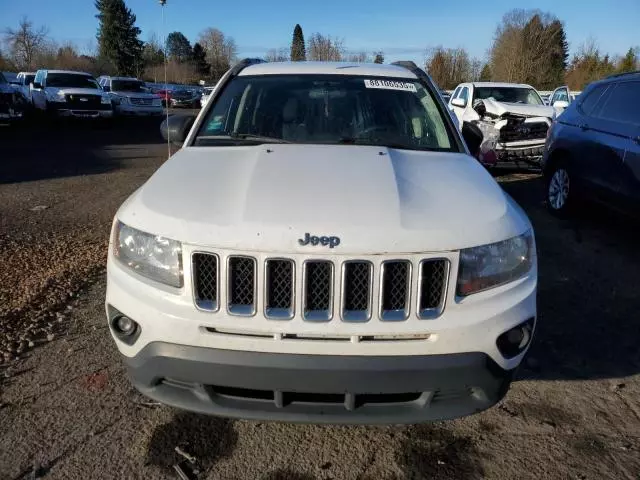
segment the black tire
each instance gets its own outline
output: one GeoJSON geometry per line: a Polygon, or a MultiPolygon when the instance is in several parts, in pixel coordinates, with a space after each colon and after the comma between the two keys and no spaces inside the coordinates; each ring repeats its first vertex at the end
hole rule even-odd
{"type": "Polygon", "coordinates": [[[560,217],[566,217],[572,212],[578,202],[578,197],[575,179],[567,161],[561,160],[553,163],[545,174],[545,197],[547,208],[553,215],[560,217]]]}

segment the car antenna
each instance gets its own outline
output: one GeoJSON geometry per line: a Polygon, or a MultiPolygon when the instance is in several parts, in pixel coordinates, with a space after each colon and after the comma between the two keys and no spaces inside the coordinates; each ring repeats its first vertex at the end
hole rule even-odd
{"type": "Polygon", "coordinates": [[[165,12],[166,0],[159,0],[159,4],[161,5],[162,15],[162,28],[163,48],[164,80],[164,93],[166,101],[165,102],[167,129],[167,159],[169,159],[171,155],[170,136],[170,129],[168,128],[169,112],[168,88],[167,85],[167,40],[165,36],[166,32],[165,23],[165,12]]]}

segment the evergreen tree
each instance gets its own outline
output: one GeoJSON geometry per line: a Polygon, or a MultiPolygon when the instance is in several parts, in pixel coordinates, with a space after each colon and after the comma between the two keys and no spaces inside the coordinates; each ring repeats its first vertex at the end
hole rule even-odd
{"type": "Polygon", "coordinates": [[[379,64],[383,64],[384,62],[384,55],[382,51],[378,51],[380,52],[376,52],[375,55],[374,63],[379,64]]]}
{"type": "Polygon", "coordinates": [[[559,20],[556,20],[547,27],[547,34],[551,39],[552,45],[549,52],[547,78],[542,81],[547,85],[541,85],[551,88],[563,84],[566,71],[568,65],[569,53],[569,48],[563,25],[559,20]]]}
{"type": "Polygon", "coordinates": [[[99,21],[97,37],[100,56],[113,65],[119,75],[134,75],[142,61],[142,52],[143,42],[139,40],[140,29],[135,25],[136,17],[130,9],[126,7],[124,0],[95,0],[95,6],[99,12],[96,16],[99,21]]]}
{"type": "Polygon", "coordinates": [[[202,76],[208,76],[210,72],[210,66],[206,60],[206,52],[200,43],[196,42],[193,47],[192,52],[192,60],[197,72],[202,76]]]}
{"type": "Polygon", "coordinates": [[[637,70],[636,61],[636,55],[634,49],[630,48],[626,54],[621,60],[619,64],[617,69],[618,73],[631,72],[637,70]]]}
{"type": "Polygon", "coordinates": [[[306,51],[304,38],[302,29],[300,25],[296,24],[293,34],[293,38],[291,46],[291,61],[306,61],[306,51]]]}
{"type": "Polygon", "coordinates": [[[491,67],[489,63],[486,63],[483,67],[480,74],[479,81],[484,82],[491,81],[491,67]]]}
{"type": "Polygon", "coordinates": [[[188,39],[180,32],[174,31],[167,36],[166,45],[167,55],[170,57],[175,59],[180,62],[186,61],[192,58],[192,48],[188,39]]]}

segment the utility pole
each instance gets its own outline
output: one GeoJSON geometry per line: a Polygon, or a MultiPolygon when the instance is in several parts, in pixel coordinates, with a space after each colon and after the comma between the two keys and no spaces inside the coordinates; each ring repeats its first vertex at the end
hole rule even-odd
{"type": "Polygon", "coordinates": [[[166,111],[167,133],[167,150],[168,154],[167,159],[171,157],[170,131],[168,127],[169,113],[169,106],[167,84],[167,59],[166,44],[167,44],[165,35],[166,31],[165,24],[165,12],[166,0],[159,0],[159,4],[161,5],[162,15],[162,37],[163,41],[164,73],[164,89],[166,101],[165,105],[166,111]]]}

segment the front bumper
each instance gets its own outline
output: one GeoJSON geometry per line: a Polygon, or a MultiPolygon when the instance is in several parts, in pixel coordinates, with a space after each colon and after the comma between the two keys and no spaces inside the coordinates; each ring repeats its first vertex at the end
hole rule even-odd
{"type": "Polygon", "coordinates": [[[92,110],[70,109],[58,108],[51,110],[52,114],[59,117],[70,118],[90,118],[94,119],[105,118],[113,118],[113,112],[111,109],[107,110],[92,110]]]}
{"type": "Polygon", "coordinates": [[[192,107],[197,104],[199,104],[199,99],[195,98],[194,99],[182,100],[171,99],[170,104],[171,102],[171,106],[176,107],[192,107]]]}
{"type": "Polygon", "coordinates": [[[484,353],[410,356],[338,356],[264,353],[201,348],[158,342],[149,343],[138,355],[126,360],[132,382],[141,393],[160,402],[191,411],[228,417],[296,422],[373,424],[378,423],[416,423],[461,417],[487,409],[502,399],[510,385],[515,370],[503,370],[484,353]]]}
{"type": "Polygon", "coordinates": [[[164,109],[161,105],[155,106],[145,106],[125,105],[121,104],[115,106],[114,110],[117,115],[134,116],[160,116],[164,113],[164,109]]]}

